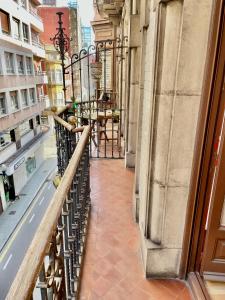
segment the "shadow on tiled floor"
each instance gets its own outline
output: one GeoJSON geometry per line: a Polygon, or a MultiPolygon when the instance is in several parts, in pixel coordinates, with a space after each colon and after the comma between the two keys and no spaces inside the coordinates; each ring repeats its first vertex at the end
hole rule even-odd
{"type": "Polygon", "coordinates": [[[92,207],[89,233],[87,243],[87,248],[84,263],[80,300],[145,300],[190,300],[189,291],[183,282],[176,280],[145,280],[143,271],[140,260],[138,230],[138,226],[134,221],[132,215],[132,186],[134,175],[132,171],[124,168],[124,160],[92,160],[91,165],[91,190],[92,207]]]}

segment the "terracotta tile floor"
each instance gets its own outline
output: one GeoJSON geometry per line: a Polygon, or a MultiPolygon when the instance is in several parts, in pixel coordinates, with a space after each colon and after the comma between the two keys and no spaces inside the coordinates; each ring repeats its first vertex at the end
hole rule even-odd
{"type": "Polygon", "coordinates": [[[124,160],[92,160],[91,165],[91,190],[92,206],[90,224],[87,242],[86,256],[85,256],[81,289],[80,294],[80,300],[148,300],[190,300],[189,291],[183,282],[176,280],[145,280],[140,258],[138,230],[138,226],[134,221],[132,215],[132,186],[134,175],[132,171],[124,168],[124,160]]]}

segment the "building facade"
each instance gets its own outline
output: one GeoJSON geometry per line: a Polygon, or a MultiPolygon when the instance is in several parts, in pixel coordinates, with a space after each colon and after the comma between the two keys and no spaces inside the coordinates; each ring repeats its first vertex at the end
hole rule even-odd
{"type": "MultiPolygon", "coordinates": [[[[191,176],[195,171],[196,163],[200,167],[200,163],[204,156],[202,147],[197,162],[196,151],[209,123],[206,119],[206,109],[203,117],[203,103],[207,108],[205,95],[206,81],[213,71],[216,72],[216,64],[211,55],[211,69],[206,69],[210,53],[214,50],[214,57],[224,50],[215,49],[216,45],[223,43],[218,37],[222,29],[224,1],[147,0],[111,1],[97,0],[96,5],[101,16],[114,24],[117,37],[128,36],[128,50],[124,58],[124,77],[122,81],[123,93],[119,93],[125,109],[125,117],[124,121],[125,159],[126,166],[135,168],[134,199],[134,216],[139,225],[141,241],[141,255],[146,276],[151,278],[174,277],[185,277],[190,272],[199,274],[202,279],[221,280],[225,273],[224,262],[224,234],[218,228],[224,228],[223,222],[224,216],[223,200],[213,198],[212,191],[217,188],[211,180],[211,198],[200,196],[204,208],[204,200],[208,205],[205,211],[198,211],[200,220],[202,215],[208,216],[202,219],[202,227],[201,240],[191,240],[190,236],[196,225],[195,220],[193,203],[198,203],[198,189],[201,185],[201,178],[191,176]],[[202,248],[198,260],[193,263],[194,257],[190,263],[188,258],[192,251],[191,244],[201,242],[202,248]],[[216,226],[215,232],[216,236],[210,245],[208,241],[212,240],[212,226],[216,226]],[[217,202],[217,216],[212,217],[213,207],[217,202]],[[199,121],[205,117],[204,128],[199,128],[199,121]],[[209,254],[210,249],[215,249],[215,254],[209,254]],[[195,201],[192,192],[195,186],[195,201]],[[221,204],[219,209],[219,200],[221,204]]],[[[218,140],[222,140],[223,132],[217,136],[218,140]]],[[[211,101],[215,104],[217,95],[211,101]]],[[[219,63],[224,69],[224,61],[219,63]]],[[[222,162],[222,154],[218,154],[222,162]]],[[[224,80],[221,74],[221,83],[224,80]]]]}
{"type": "MultiPolygon", "coordinates": [[[[100,43],[108,40],[115,41],[116,37],[116,32],[117,26],[115,26],[111,20],[109,20],[105,14],[100,15],[96,1],[93,1],[94,15],[94,19],[90,22],[94,33],[94,43],[100,43]]],[[[104,68],[106,71],[106,81],[105,83],[107,91],[107,96],[114,101],[115,99],[114,95],[116,92],[116,67],[115,63],[116,59],[116,52],[112,50],[108,49],[106,52],[106,56],[105,63],[103,59],[102,70],[103,75],[104,73],[104,68]]],[[[104,76],[102,76],[99,86],[100,92],[98,93],[100,97],[104,88],[104,76]]]]}
{"type": "Polygon", "coordinates": [[[25,0],[9,1],[2,1],[0,5],[0,108],[0,137],[1,141],[0,150],[0,160],[1,168],[0,183],[1,201],[0,208],[2,212],[7,206],[8,202],[16,197],[38,167],[43,162],[43,147],[42,142],[44,134],[41,129],[40,120],[41,114],[45,107],[45,85],[47,82],[46,74],[43,72],[41,64],[45,56],[45,51],[39,40],[39,36],[43,29],[43,24],[41,19],[37,12],[37,8],[40,3],[39,1],[25,0]]]}
{"type": "MultiPolygon", "coordinates": [[[[67,65],[71,63],[71,53],[77,53],[79,48],[80,43],[79,22],[78,9],[76,3],[72,6],[72,2],[70,7],[57,7],[53,4],[48,6],[46,5],[39,7],[39,12],[43,20],[44,26],[44,31],[41,35],[41,41],[45,46],[46,54],[45,67],[48,77],[48,92],[50,103],[50,105],[54,105],[59,106],[63,105],[67,101],[71,101],[71,98],[77,96],[72,94],[71,84],[72,78],[71,74],[66,74],[65,82],[66,86],[66,99],[64,99],[63,82],[63,77],[60,56],[54,47],[51,40],[55,35],[57,31],[56,26],[57,28],[58,17],[56,13],[60,11],[63,13],[62,19],[66,35],[71,39],[69,52],[66,56],[65,64],[67,65]]],[[[80,93],[80,87],[77,78],[79,70],[75,69],[73,74],[74,82],[73,82],[76,95],[80,93]]]]}
{"type": "Polygon", "coordinates": [[[82,48],[87,48],[92,44],[92,40],[91,27],[89,26],[82,26],[81,28],[82,44],[82,48]]]}

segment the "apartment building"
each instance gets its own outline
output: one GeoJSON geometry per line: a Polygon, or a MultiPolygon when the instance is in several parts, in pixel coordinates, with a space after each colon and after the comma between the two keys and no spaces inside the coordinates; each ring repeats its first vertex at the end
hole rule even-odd
{"type": "Polygon", "coordinates": [[[40,0],[9,0],[0,2],[0,214],[7,206],[9,201],[14,200],[23,187],[41,164],[43,160],[43,138],[45,135],[42,131],[40,122],[41,118],[41,114],[45,107],[46,94],[45,85],[48,79],[42,69],[42,62],[45,57],[45,51],[39,40],[39,36],[43,29],[43,23],[37,12],[37,8],[40,4],[40,0]]]}

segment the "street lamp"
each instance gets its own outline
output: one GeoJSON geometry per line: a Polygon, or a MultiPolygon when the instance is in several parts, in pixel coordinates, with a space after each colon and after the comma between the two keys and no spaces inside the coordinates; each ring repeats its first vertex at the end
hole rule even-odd
{"type": "Polygon", "coordinates": [[[66,88],[65,75],[67,74],[65,70],[65,56],[67,52],[68,54],[71,39],[67,36],[65,32],[65,27],[64,29],[63,24],[62,17],[64,13],[62,12],[58,12],[56,13],[58,16],[58,28],[56,28],[57,32],[53,38],[50,38],[50,39],[53,43],[54,46],[56,50],[60,55],[62,69],[63,81],[63,87],[64,99],[66,105],[66,88]]]}

